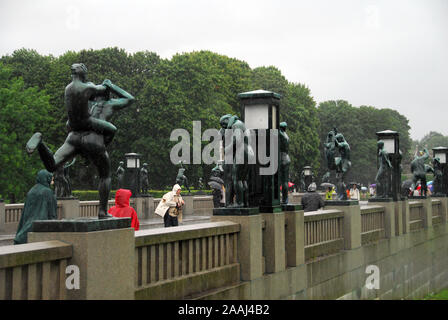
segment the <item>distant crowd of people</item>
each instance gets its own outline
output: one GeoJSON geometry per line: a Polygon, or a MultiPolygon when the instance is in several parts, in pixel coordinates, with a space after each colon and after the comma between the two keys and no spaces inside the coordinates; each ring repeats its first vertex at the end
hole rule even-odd
{"type": "MultiPolygon", "coordinates": [[[[321,196],[318,192],[316,192],[317,188],[316,183],[312,182],[308,187],[307,192],[303,195],[301,199],[301,203],[303,207],[304,212],[315,211],[320,209],[324,207],[324,201],[321,196]]],[[[346,190],[347,195],[347,199],[352,200],[360,200],[360,192],[356,184],[353,184],[351,188],[346,190]]],[[[326,188],[325,196],[325,200],[337,200],[338,195],[336,191],[334,186],[330,186],[326,188]]]]}

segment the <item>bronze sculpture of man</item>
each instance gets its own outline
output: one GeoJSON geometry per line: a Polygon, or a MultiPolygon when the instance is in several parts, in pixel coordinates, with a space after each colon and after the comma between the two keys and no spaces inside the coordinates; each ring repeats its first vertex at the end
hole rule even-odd
{"type": "Polygon", "coordinates": [[[443,195],[443,185],[442,187],[443,181],[443,170],[442,166],[440,162],[440,158],[437,157],[433,159],[433,172],[434,176],[433,183],[433,187],[434,195],[436,196],[443,195]]]}
{"type": "Polygon", "coordinates": [[[280,183],[282,187],[282,204],[288,204],[288,191],[289,169],[291,161],[288,154],[289,144],[289,138],[286,132],[287,124],[286,122],[281,122],[279,126],[280,127],[279,134],[279,139],[280,161],[280,168],[279,175],[280,183]]]}
{"type": "Polygon", "coordinates": [[[426,173],[425,162],[429,157],[430,156],[427,149],[425,148],[423,152],[420,151],[420,156],[416,155],[414,159],[411,163],[411,171],[413,175],[413,180],[412,189],[415,190],[418,181],[420,180],[421,188],[421,193],[422,197],[427,195],[426,173]]]}
{"type": "Polygon", "coordinates": [[[347,200],[346,186],[344,181],[346,175],[348,171],[351,167],[350,152],[350,147],[342,134],[338,133],[335,137],[335,143],[340,155],[339,157],[335,157],[336,176],[338,181],[337,186],[338,196],[340,200],[347,200]]]}
{"type": "Polygon", "coordinates": [[[326,172],[322,178],[322,182],[330,182],[331,171],[336,170],[335,163],[336,142],[336,138],[335,138],[338,133],[336,128],[332,129],[334,130],[329,131],[327,135],[327,139],[324,145],[324,147],[326,159],[328,171],[326,172]]]}
{"type": "Polygon", "coordinates": [[[120,160],[119,165],[116,171],[117,183],[118,189],[123,188],[124,186],[123,180],[124,178],[125,169],[123,168],[124,162],[120,160]]]}
{"type": "Polygon", "coordinates": [[[256,158],[252,148],[248,142],[248,138],[245,134],[246,128],[244,123],[235,115],[226,114],[220,118],[221,131],[221,136],[224,138],[226,129],[232,129],[231,141],[225,141],[225,145],[224,148],[225,154],[232,152],[233,157],[231,164],[225,163],[224,167],[225,185],[226,193],[225,195],[226,207],[249,207],[249,188],[247,182],[249,178],[249,162],[256,158]],[[243,149],[244,159],[243,163],[238,163],[238,156],[237,154],[241,147],[243,149]]]}
{"type": "Polygon", "coordinates": [[[111,116],[114,111],[131,105],[135,100],[133,96],[116,86],[106,79],[101,86],[87,81],[87,67],[81,63],[71,65],[72,81],[66,88],[64,98],[68,116],[67,126],[70,131],[63,145],[53,154],[42,140],[42,135],[39,131],[31,137],[26,146],[27,151],[30,155],[36,148],[47,170],[53,172],[78,154],[89,159],[97,167],[99,178],[99,194],[100,202],[98,218],[107,218],[112,216],[107,213],[107,203],[111,187],[110,168],[110,159],[106,147],[112,140],[117,129],[113,124],[105,120],[111,116]],[[117,95],[119,99],[109,99],[110,92],[117,95]],[[95,105],[102,111],[95,111],[95,105]]]}
{"type": "Polygon", "coordinates": [[[181,161],[179,161],[180,167],[177,174],[175,183],[179,185],[180,186],[185,186],[190,194],[190,189],[188,183],[188,179],[185,175],[184,173],[186,170],[187,169],[183,167],[183,162],[181,161]]]}
{"type": "Polygon", "coordinates": [[[54,190],[57,198],[65,198],[70,197],[72,196],[72,192],[71,183],[69,175],[69,168],[75,163],[76,159],[76,157],[70,164],[66,164],[63,166],[58,167],[58,168],[54,173],[53,178],[54,176],[54,184],[55,188],[54,190]]]}
{"type": "Polygon", "coordinates": [[[391,189],[390,180],[391,178],[390,171],[392,168],[388,153],[384,147],[384,141],[380,140],[377,142],[378,150],[378,155],[379,168],[375,179],[377,186],[377,193],[376,198],[385,198],[389,197],[392,191],[391,189]]]}
{"type": "Polygon", "coordinates": [[[141,193],[143,194],[147,194],[149,186],[149,174],[147,169],[148,165],[147,163],[143,163],[143,165],[140,171],[140,179],[141,193]]]}

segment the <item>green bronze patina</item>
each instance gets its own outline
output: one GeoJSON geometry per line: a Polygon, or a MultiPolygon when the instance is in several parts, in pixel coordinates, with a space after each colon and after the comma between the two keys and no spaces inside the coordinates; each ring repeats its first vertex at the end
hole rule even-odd
{"type": "Polygon", "coordinates": [[[147,163],[143,163],[143,167],[141,168],[139,176],[140,180],[141,193],[143,194],[147,194],[149,186],[149,174],[147,169],[148,165],[147,163]]]}
{"type": "Polygon", "coordinates": [[[179,184],[180,187],[185,186],[187,189],[190,194],[189,184],[188,186],[188,179],[185,175],[184,173],[186,170],[187,169],[183,167],[183,162],[181,161],[179,161],[180,167],[178,171],[178,173],[176,177],[176,184],[179,184]]]}
{"type": "Polygon", "coordinates": [[[81,63],[71,65],[72,81],[65,89],[65,104],[68,116],[67,126],[69,133],[63,145],[53,154],[42,140],[42,135],[39,131],[31,137],[26,146],[26,150],[30,154],[37,150],[47,170],[53,172],[77,155],[81,155],[91,161],[97,167],[99,179],[99,193],[100,203],[98,217],[103,218],[112,217],[107,212],[107,203],[111,187],[110,168],[110,159],[106,147],[112,140],[117,129],[113,124],[107,121],[114,112],[130,105],[135,101],[134,97],[107,79],[99,86],[87,81],[87,67],[81,63]],[[110,93],[114,93],[119,98],[110,100],[110,93]]]}
{"type": "Polygon", "coordinates": [[[327,134],[327,140],[325,144],[325,151],[327,163],[328,171],[323,177],[322,180],[324,182],[330,182],[331,171],[334,170],[336,171],[336,186],[339,200],[347,200],[345,177],[351,167],[350,151],[350,147],[348,143],[345,139],[343,135],[337,131],[337,128],[335,128],[327,134]],[[338,157],[335,157],[336,151],[338,151],[339,155],[338,157]]]}
{"type": "Polygon", "coordinates": [[[288,154],[289,146],[289,138],[286,132],[287,124],[286,122],[281,122],[279,126],[280,127],[279,134],[279,139],[280,161],[280,168],[279,174],[280,184],[282,187],[282,205],[287,204],[288,202],[288,192],[289,186],[288,188],[289,176],[289,169],[291,161],[288,154]]]}
{"type": "Polygon", "coordinates": [[[377,186],[377,191],[376,198],[388,198],[392,196],[392,191],[390,181],[391,174],[390,171],[392,168],[388,153],[384,147],[384,143],[381,139],[377,142],[378,150],[378,158],[379,168],[375,179],[377,186]]]}
{"type": "Polygon", "coordinates": [[[220,122],[221,128],[220,132],[222,137],[225,137],[225,129],[232,129],[233,132],[231,141],[226,141],[224,150],[226,154],[232,150],[233,150],[232,164],[224,163],[224,177],[226,192],[225,199],[226,203],[226,207],[249,207],[249,190],[248,186],[249,172],[249,158],[253,159],[255,155],[252,148],[248,142],[248,138],[243,134],[246,130],[245,124],[235,115],[228,114],[221,117],[220,122]],[[237,146],[241,147],[242,145],[244,152],[244,163],[241,164],[237,163],[237,146]]]}
{"type": "Polygon", "coordinates": [[[413,175],[413,179],[412,190],[416,190],[415,189],[419,180],[421,184],[421,195],[426,197],[427,193],[427,188],[426,179],[427,167],[425,167],[425,162],[429,157],[430,156],[427,149],[425,147],[424,152],[420,151],[420,157],[418,154],[416,155],[411,163],[411,171],[413,175]]]}

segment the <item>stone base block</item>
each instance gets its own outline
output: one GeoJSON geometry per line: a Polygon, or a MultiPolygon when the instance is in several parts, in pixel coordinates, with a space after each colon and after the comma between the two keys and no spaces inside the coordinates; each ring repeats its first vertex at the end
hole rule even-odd
{"type": "Polygon", "coordinates": [[[213,211],[213,215],[218,216],[246,216],[259,214],[260,212],[258,207],[244,208],[233,208],[223,207],[221,208],[214,208],[213,211]]]}

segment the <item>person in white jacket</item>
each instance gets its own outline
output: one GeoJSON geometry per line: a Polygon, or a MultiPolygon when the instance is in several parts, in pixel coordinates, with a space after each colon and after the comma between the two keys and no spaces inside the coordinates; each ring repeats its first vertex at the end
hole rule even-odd
{"type": "Polygon", "coordinates": [[[353,186],[351,190],[350,191],[350,199],[353,200],[360,200],[360,194],[356,184],[353,184],[353,186]]]}
{"type": "Polygon", "coordinates": [[[185,203],[180,194],[181,192],[181,188],[178,184],[174,184],[172,191],[164,194],[155,211],[156,214],[164,218],[165,227],[178,226],[178,222],[182,222],[182,209],[185,203]]]}

